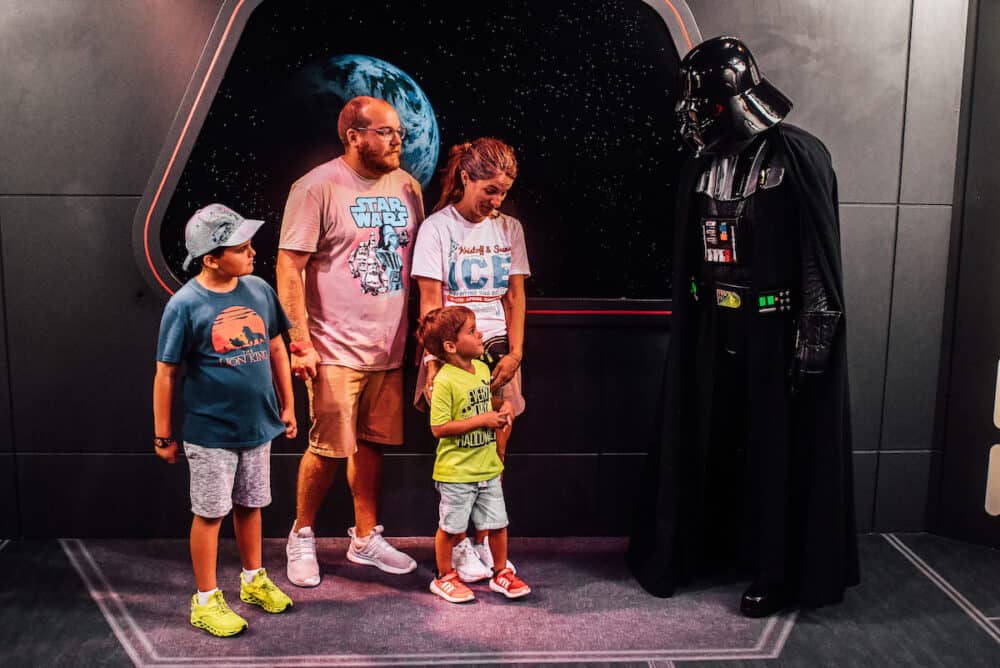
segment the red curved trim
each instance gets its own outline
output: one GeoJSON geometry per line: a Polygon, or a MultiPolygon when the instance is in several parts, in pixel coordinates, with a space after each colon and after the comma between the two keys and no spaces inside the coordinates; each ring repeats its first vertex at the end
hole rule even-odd
{"type": "Polygon", "coordinates": [[[529,309],[525,313],[536,315],[671,315],[673,311],[667,310],[630,310],[626,309],[620,310],[580,309],[582,310],[570,309],[529,309]]]}
{"type": "Polygon", "coordinates": [[[152,215],[177,156],[191,123],[194,114],[198,107],[206,86],[235,20],[236,16],[246,0],[239,0],[231,15],[196,96],[192,104],[186,120],[149,208],[144,225],[143,240],[147,263],[157,281],[171,296],[174,292],[158,273],[152,261],[149,243],[149,228],[152,215]]]}
{"type": "MultiPolygon", "coordinates": [[[[689,35],[685,24],[680,14],[670,0],[663,0],[673,13],[681,27],[682,33],[689,50],[693,48],[692,40],[689,35]]],[[[683,54],[681,54],[682,58],[683,54]]]]}

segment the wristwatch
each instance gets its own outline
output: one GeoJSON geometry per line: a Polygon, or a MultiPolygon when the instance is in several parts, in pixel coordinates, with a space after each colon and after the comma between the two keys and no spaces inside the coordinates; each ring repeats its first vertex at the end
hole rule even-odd
{"type": "Polygon", "coordinates": [[[167,448],[174,444],[176,444],[176,440],[172,437],[154,437],[153,441],[155,447],[160,449],[167,448]]]}

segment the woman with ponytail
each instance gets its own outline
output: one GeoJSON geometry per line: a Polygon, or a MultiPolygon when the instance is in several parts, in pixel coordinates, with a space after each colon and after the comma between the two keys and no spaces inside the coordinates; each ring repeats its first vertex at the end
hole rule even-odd
{"type": "MultiPolygon", "coordinates": [[[[420,288],[420,317],[439,306],[464,305],[475,313],[477,328],[484,334],[484,360],[491,369],[491,389],[497,401],[509,401],[516,417],[523,412],[525,405],[521,390],[521,372],[526,304],[524,282],[530,271],[521,223],[516,219],[500,212],[500,207],[517,176],[517,163],[513,148],[498,139],[486,137],[452,147],[442,175],[441,197],[432,214],[421,225],[414,249],[411,273],[420,288]]],[[[492,559],[485,541],[486,533],[477,527],[475,547],[465,539],[453,550],[453,560],[462,580],[468,582],[489,577],[492,559]]],[[[420,407],[429,402],[435,376],[441,364],[432,356],[426,356],[419,375],[415,403],[420,407]]],[[[511,431],[509,427],[496,433],[498,454],[503,460],[511,431]]]]}

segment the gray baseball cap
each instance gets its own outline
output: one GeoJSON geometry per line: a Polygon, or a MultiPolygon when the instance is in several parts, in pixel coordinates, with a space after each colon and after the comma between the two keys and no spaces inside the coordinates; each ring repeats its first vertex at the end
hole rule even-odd
{"type": "Polygon", "coordinates": [[[241,244],[252,238],[259,228],[266,221],[246,219],[231,209],[221,204],[213,203],[198,210],[188,221],[185,228],[185,246],[189,253],[183,264],[183,269],[187,270],[193,260],[219,247],[229,247],[241,244]]]}

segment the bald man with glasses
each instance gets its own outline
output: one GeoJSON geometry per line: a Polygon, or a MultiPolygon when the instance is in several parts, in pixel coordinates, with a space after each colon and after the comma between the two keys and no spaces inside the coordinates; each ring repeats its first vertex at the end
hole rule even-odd
{"type": "Polygon", "coordinates": [[[316,516],[341,460],[347,460],[347,477],[353,498],[355,525],[346,531],[351,538],[347,559],[399,575],[416,569],[415,560],[391,546],[382,536],[383,528],[377,521],[383,450],[403,444],[402,360],[405,340],[411,240],[424,215],[420,184],[400,167],[401,144],[407,135],[394,108],[383,100],[358,96],[347,103],[338,117],[338,133],[346,153],[313,169],[292,185],[283,217],[277,262],[278,296],[291,321],[292,374],[307,383],[312,419],[307,448],[299,465],[296,518],[287,543],[287,577],[293,584],[307,588],[320,584],[314,529],[316,516]]]}

